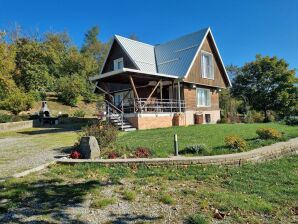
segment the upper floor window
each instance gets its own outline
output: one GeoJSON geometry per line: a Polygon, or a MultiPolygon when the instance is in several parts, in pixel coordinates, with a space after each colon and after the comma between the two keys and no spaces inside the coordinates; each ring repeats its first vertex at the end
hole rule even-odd
{"type": "Polygon", "coordinates": [[[207,107],[211,106],[211,94],[209,89],[199,88],[197,88],[197,106],[200,107],[207,107]]]}
{"type": "Polygon", "coordinates": [[[201,70],[202,76],[203,78],[214,79],[214,75],[213,62],[213,57],[211,53],[206,52],[202,52],[201,57],[201,66],[202,72],[201,70]]]}
{"type": "Polygon", "coordinates": [[[123,68],[124,67],[123,58],[117,58],[119,59],[115,59],[114,62],[114,70],[118,70],[123,68]]]}

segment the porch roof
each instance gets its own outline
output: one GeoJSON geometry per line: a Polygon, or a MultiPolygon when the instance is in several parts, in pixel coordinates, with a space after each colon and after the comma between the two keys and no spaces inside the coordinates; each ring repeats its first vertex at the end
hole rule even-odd
{"type": "Polygon", "coordinates": [[[136,83],[140,83],[140,84],[144,82],[153,81],[162,79],[167,80],[172,80],[179,79],[179,76],[170,75],[158,73],[146,72],[138,70],[127,68],[123,68],[118,70],[109,72],[91,77],[90,81],[104,82],[121,83],[128,83],[130,82],[128,78],[129,74],[130,75],[137,79],[135,79],[136,83]]]}

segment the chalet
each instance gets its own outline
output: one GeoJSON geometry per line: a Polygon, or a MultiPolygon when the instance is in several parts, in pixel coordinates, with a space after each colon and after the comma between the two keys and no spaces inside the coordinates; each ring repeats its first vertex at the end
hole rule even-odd
{"type": "Polygon", "coordinates": [[[168,127],[174,125],[187,125],[207,123],[215,123],[220,119],[219,98],[219,92],[223,89],[231,86],[231,84],[210,28],[206,28],[165,43],[156,45],[152,45],[115,35],[107,56],[104,63],[100,74],[90,78],[96,85],[95,92],[104,94],[106,105],[106,115],[109,120],[119,126],[120,129],[125,130],[146,129],[168,127]]]}

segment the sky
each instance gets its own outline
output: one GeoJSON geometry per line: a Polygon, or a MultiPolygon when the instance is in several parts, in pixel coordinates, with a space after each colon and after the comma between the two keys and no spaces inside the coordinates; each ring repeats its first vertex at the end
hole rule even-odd
{"type": "Polygon", "coordinates": [[[24,31],[28,33],[53,31],[58,32],[67,31],[75,44],[80,47],[84,40],[84,35],[88,29],[97,24],[100,28],[99,40],[106,41],[115,34],[126,36],[135,33],[140,41],[151,44],[158,44],[210,26],[223,60],[226,65],[232,64],[240,66],[255,59],[256,54],[275,56],[286,59],[291,68],[298,69],[298,0],[228,0],[224,1],[190,0],[175,1],[163,0],[128,0],[124,1],[68,0],[51,0],[46,1],[38,0],[0,0],[0,30],[8,30],[16,24],[20,25],[24,31]]]}

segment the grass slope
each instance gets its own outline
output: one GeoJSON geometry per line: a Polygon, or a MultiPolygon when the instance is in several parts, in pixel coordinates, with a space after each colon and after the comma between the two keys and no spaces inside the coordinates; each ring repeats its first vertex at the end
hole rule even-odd
{"type": "Polygon", "coordinates": [[[76,221],[81,223],[92,218],[89,214],[94,213],[96,208],[96,215],[102,223],[109,223],[116,221],[135,220],[141,222],[152,221],[156,223],[181,223],[187,220],[191,222],[198,219],[202,223],[214,222],[214,210],[217,209],[228,214],[223,223],[295,223],[298,219],[298,156],[292,156],[278,160],[257,164],[247,164],[240,167],[226,167],[210,166],[206,167],[192,166],[181,168],[168,167],[150,168],[143,167],[133,168],[119,166],[115,167],[101,167],[97,165],[81,164],[73,166],[69,165],[55,165],[45,172],[28,176],[22,179],[13,179],[4,183],[0,183],[0,201],[6,201],[0,205],[3,214],[9,211],[29,219],[33,221],[69,222],[73,221],[73,217],[77,217],[76,221]],[[80,208],[71,217],[66,211],[70,207],[75,211],[74,207],[84,206],[87,212],[82,214],[80,208]],[[135,200],[128,200],[122,196],[126,194],[128,186],[134,196],[135,200]],[[148,204],[156,209],[154,218],[148,215],[148,204]],[[103,193],[107,191],[111,192],[109,198],[103,193]],[[25,211],[31,211],[32,217],[25,211]],[[84,203],[89,199],[92,203],[84,203]],[[126,214],[121,214],[122,210],[126,214]],[[116,207],[112,206],[116,203],[116,207]],[[38,204],[38,208],[34,205],[38,204]]]}
{"type": "Polygon", "coordinates": [[[118,148],[127,148],[131,150],[135,149],[137,147],[146,147],[152,150],[153,156],[158,157],[166,157],[173,154],[173,138],[174,134],[178,134],[179,148],[182,149],[187,146],[204,143],[210,148],[212,149],[212,154],[216,154],[231,153],[225,146],[224,141],[224,137],[228,135],[238,135],[249,141],[250,149],[273,143],[275,141],[262,141],[256,140],[256,130],[261,127],[267,127],[274,128],[285,133],[284,140],[289,138],[298,137],[298,127],[284,125],[276,123],[267,123],[265,124],[261,123],[259,124],[227,124],[205,125],[198,125],[183,127],[175,127],[159,129],[144,130],[127,133],[121,133],[116,144],[118,148]]]}

